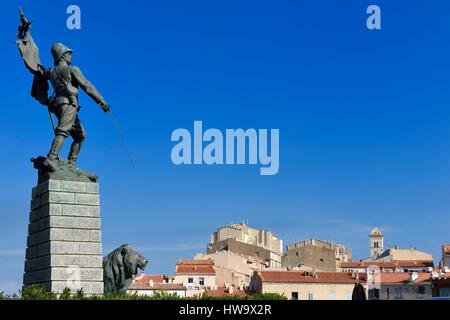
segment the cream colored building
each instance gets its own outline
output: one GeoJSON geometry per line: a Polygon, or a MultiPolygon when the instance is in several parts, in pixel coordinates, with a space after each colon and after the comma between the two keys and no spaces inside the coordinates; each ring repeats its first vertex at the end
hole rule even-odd
{"type": "Polygon", "coordinates": [[[236,288],[245,288],[249,286],[251,278],[255,271],[259,271],[265,268],[265,263],[261,259],[254,257],[239,254],[228,251],[218,251],[210,254],[197,254],[194,258],[194,260],[210,260],[214,262],[214,268],[216,276],[216,286],[221,287],[232,286],[236,288]]]}
{"type": "Polygon", "coordinates": [[[238,224],[232,224],[221,227],[211,234],[211,238],[207,252],[210,253],[217,251],[222,251],[221,247],[227,247],[227,240],[231,239],[241,243],[249,245],[251,247],[245,246],[233,246],[237,249],[233,249],[236,253],[247,254],[251,251],[255,252],[258,257],[260,253],[252,249],[251,246],[261,248],[261,255],[264,254],[270,267],[281,267],[281,259],[283,252],[283,241],[280,239],[269,230],[261,230],[249,227],[245,222],[238,224]]]}
{"type": "Polygon", "coordinates": [[[354,287],[356,282],[360,282],[364,285],[363,279],[356,274],[343,273],[339,272],[324,272],[310,273],[302,271],[260,271],[255,274],[252,279],[250,290],[254,292],[271,293],[276,293],[281,294],[292,300],[351,300],[354,287]]]}
{"type": "Polygon", "coordinates": [[[176,265],[175,274],[173,278],[173,283],[177,284],[181,284],[187,288],[186,296],[190,297],[203,294],[207,288],[216,288],[216,273],[214,269],[214,262],[211,260],[179,260],[176,265]]]}
{"type": "Polygon", "coordinates": [[[401,249],[395,246],[389,248],[380,255],[377,260],[390,261],[406,261],[410,260],[421,261],[433,261],[432,255],[418,250],[414,248],[401,249]]]}
{"type": "Polygon", "coordinates": [[[142,296],[152,296],[158,293],[162,293],[177,296],[181,298],[187,298],[187,288],[181,284],[167,283],[155,283],[151,281],[147,283],[141,282],[136,282],[131,284],[126,293],[141,295],[142,296]]]}
{"type": "Polygon", "coordinates": [[[415,300],[423,298],[428,298],[432,297],[432,290],[431,273],[420,273],[414,272],[410,273],[399,272],[395,273],[381,273],[380,278],[380,286],[376,293],[373,289],[368,291],[368,298],[371,300],[415,300]]]}
{"type": "Polygon", "coordinates": [[[177,296],[183,298],[187,297],[187,288],[181,284],[174,284],[173,279],[164,275],[153,275],[139,274],[141,275],[133,277],[132,282],[127,291],[127,293],[142,295],[152,296],[156,293],[163,293],[177,296]]]}

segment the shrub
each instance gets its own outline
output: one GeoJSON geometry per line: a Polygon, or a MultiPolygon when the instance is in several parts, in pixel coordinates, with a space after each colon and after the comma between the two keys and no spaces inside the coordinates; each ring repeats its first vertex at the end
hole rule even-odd
{"type": "Polygon", "coordinates": [[[83,288],[79,288],[73,297],[74,300],[85,300],[88,298],[85,295],[83,288]]]}
{"type": "Polygon", "coordinates": [[[21,298],[23,300],[56,300],[58,296],[54,293],[46,291],[44,287],[38,284],[32,284],[34,285],[24,286],[20,292],[21,298]]]}
{"type": "Polygon", "coordinates": [[[59,298],[59,300],[70,300],[71,298],[71,289],[67,287],[66,287],[60,295],[59,298]]]}
{"type": "Polygon", "coordinates": [[[254,293],[256,294],[249,295],[249,300],[288,300],[286,296],[284,294],[272,293],[254,293]]]}
{"type": "MultiPolygon", "coordinates": [[[[64,288],[62,293],[58,295],[52,292],[48,292],[40,285],[36,285],[24,286],[21,292],[21,299],[24,300],[287,300],[286,296],[275,293],[256,293],[244,296],[229,296],[215,297],[204,294],[203,295],[186,298],[181,298],[176,294],[169,293],[166,291],[156,291],[152,296],[140,295],[136,293],[114,293],[109,296],[86,296],[82,288],[73,293],[70,288],[64,288]]],[[[10,296],[0,292],[0,300],[11,299],[19,299],[17,295],[10,296]]]]}
{"type": "Polygon", "coordinates": [[[256,294],[251,294],[244,296],[239,296],[233,295],[218,297],[208,296],[207,294],[203,294],[202,296],[197,299],[202,300],[287,300],[287,298],[283,295],[278,294],[274,293],[254,293],[256,294]]]}

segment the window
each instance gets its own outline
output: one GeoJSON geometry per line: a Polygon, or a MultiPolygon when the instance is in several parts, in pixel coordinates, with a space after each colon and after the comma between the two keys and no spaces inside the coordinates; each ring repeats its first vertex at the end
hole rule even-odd
{"type": "Polygon", "coordinates": [[[403,298],[402,292],[402,288],[401,287],[397,287],[396,289],[395,287],[395,299],[400,300],[404,299],[403,298]]]}
{"type": "Polygon", "coordinates": [[[296,256],[299,256],[299,254],[300,253],[296,252],[296,256]]]}
{"type": "Polygon", "coordinates": [[[442,297],[450,297],[450,288],[439,288],[439,296],[442,297]]]}
{"type": "Polygon", "coordinates": [[[314,300],[314,297],[312,292],[309,292],[308,295],[308,300],[314,300]]]}
{"type": "Polygon", "coordinates": [[[193,283],[193,278],[191,277],[188,278],[188,283],[193,283]]]}
{"type": "Polygon", "coordinates": [[[200,285],[204,285],[205,282],[204,277],[200,277],[199,279],[199,283],[200,285]]]}
{"type": "Polygon", "coordinates": [[[390,298],[390,290],[388,287],[386,290],[387,298],[388,301],[390,298]]]}
{"type": "Polygon", "coordinates": [[[336,292],[330,292],[329,296],[329,300],[336,300],[336,292]]]}
{"type": "Polygon", "coordinates": [[[259,257],[260,256],[259,251],[256,251],[255,254],[256,257],[259,257]]]}
{"type": "Polygon", "coordinates": [[[291,300],[298,300],[298,292],[291,292],[291,300]]]}
{"type": "Polygon", "coordinates": [[[418,293],[421,294],[425,294],[425,286],[419,286],[418,289],[418,293]]]}
{"type": "Polygon", "coordinates": [[[378,300],[380,297],[380,290],[377,288],[370,288],[368,292],[369,300],[378,300]]]}

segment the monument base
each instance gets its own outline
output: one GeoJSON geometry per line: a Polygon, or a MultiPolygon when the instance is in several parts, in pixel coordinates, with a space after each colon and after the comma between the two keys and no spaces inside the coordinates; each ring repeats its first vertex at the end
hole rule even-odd
{"type": "Polygon", "coordinates": [[[103,295],[103,278],[99,191],[99,183],[50,179],[38,184],[32,191],[31,209],[29,222],[24,279],[24,285],[41,284],[49,291],[60,293],[67,287],[74,292],[82,288],[85,294],[92,295],[103,295]]]}

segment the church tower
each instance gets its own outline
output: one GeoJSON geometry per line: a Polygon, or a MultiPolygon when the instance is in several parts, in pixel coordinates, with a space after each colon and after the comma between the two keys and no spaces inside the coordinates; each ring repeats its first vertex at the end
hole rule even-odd
{"type": "Polygon", "coordinates": [[[384,239],[383,235],[380,230],[376,226],[371,232],[369,236],[370,246],[370,257],[375,258],[377,258],[384,250],[384,242],[383,244],[384,239]]]}

